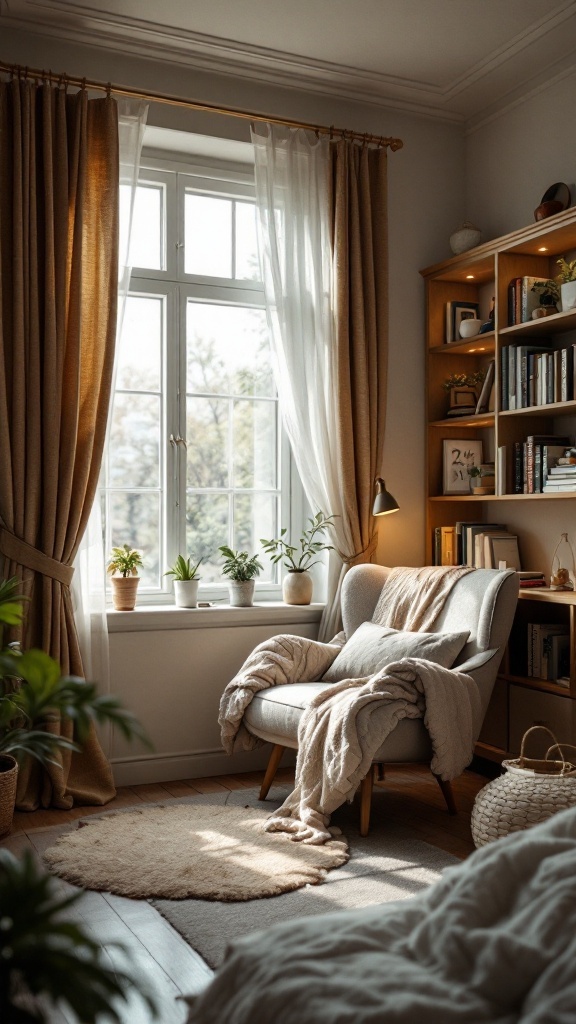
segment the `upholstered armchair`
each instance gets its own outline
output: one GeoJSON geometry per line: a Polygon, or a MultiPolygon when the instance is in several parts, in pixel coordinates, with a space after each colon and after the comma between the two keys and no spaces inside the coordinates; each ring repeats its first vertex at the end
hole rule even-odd
{"type": "MultiPolygon", "coordinates": [[[[429,633],[446,634],[469,630],[469,636],[452,667],[471,676],[478,688],[479,710],[473,723],[474,743],[478,737],[513,621],[518,595],[518,576],[513,570],[477,569],[463,576],[454,585],[429,633]]],[[[244,713],[243,724],[251,734],[274,745],[260,793],[261,800],[266,798],[285,748],[298,749],[298,725],[305,709],[313,697],[333,683],[321,680],[273,686],[256,693],[244,713]]],[[[390,569],[374,565],[361,565],[351,569],[345,577],[342,590],[342,612],[344,630],[348,641],[363,623],[370,622],[390,569]]],[[[413,762],[430,764],[432,757],[431,741],[422,719],[401,719],[374,756],[373,763],[379,765],[413,762]]],[[[368,833],[374,772],[371,768],[361,784],[360,832],[363,836],[368,833]]],[[[450,813],[457,812],[451,785],[436,775],[450,813]]]]}

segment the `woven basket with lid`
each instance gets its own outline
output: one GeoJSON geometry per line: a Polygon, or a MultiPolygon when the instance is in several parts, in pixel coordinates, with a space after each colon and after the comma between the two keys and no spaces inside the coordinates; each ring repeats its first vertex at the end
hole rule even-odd
{"type": "Polygon", "coordinates": [[[524,733],[521,745],[520,756],[516,759],[502,761],[506,773],[489,783],[477,794],[471,817],[472,838],[477,848],[513,832],[526,829],[547,819],[557,812],[576,805],[576,765],[565,760],[561,746],[551,732],[545,726],[533,726],[524,733]],[[544,759],[527,758],[524,753],[527,737],[536,730],[545,730],[555,742],[548,750],[544,759]],[[552,760],[548,757],[555,748],[559,751],[561,760],[552,760]]]}
{"type": "Polygon", "coordinates": [[[18,766],[16,760],[12,755],[4,754],[0,754],[0,837],[7,835],[11,829],[15,804],[18,770],[18,766]]]}

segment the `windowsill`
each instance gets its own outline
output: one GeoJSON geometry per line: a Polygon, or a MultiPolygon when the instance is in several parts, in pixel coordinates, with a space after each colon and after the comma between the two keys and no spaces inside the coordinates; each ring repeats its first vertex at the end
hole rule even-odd
{"type": "Polygon", "coordinates": [[[302,606],[287,605],[281,602],[254,603],[250,608],[238,608],[227,605],[220,605],[207,608],[184,609],[175,606],[157,605],[141,606],[130,612],[124,612],[111,609],[107,610],[108,633],[159,630],[190,629],[205,629],[219,627],[230,627],[262,625],[278,625],[316,622],[320,620],[324,607],[320,602],[302,606]]]}

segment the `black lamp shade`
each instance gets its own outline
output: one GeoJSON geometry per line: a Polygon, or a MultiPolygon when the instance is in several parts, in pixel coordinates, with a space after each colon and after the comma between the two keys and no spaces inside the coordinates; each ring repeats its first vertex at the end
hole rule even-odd
{"type": "Polygon", "coordinates": [[[383,478],[376,478],[376,485],[377,491],[373,507],[373,515],[378,516],[388,514],[399,510],[399,506],[393,496],[387,490],[383,478]]]}

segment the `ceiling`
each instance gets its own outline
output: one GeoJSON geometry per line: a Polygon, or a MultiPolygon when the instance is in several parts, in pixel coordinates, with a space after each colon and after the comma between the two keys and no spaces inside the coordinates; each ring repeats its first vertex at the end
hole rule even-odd
{"type": "Polygon", "coordinates": [[[0,0],[0,24],[179,64],[362,101],[456,121],[476,121],[555,79],[559,80],[576,61],[576,0],[283,0],[120,0],[0,0]]]}

